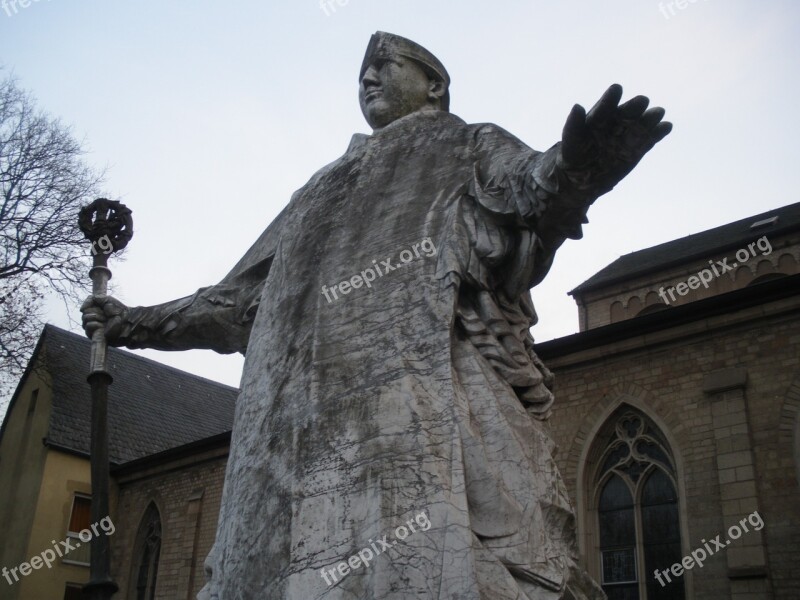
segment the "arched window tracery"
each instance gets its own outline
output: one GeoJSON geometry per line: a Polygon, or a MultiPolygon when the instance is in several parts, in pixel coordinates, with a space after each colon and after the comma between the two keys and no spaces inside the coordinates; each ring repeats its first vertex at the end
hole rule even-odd
{"type": "Polygon", "coordinates": [[[683,578],[662,579],[663,587],[653,574],[656,569],[661,571],[682,560],[675,462],[666,439],[656,425],[642,413],[632,409],[626,409],[613,416],[606,427],[605,446],[597,463],[599,467],[595,475],[595,505],[597,509],[601,583],[610,600],[684,600],[685,588],[683,578]]]}
{"type": "Polygon", "coordinates": [[[132,577],[132,589],[131,597],[137,600],[154,600],[161,546],[162,534],[160,514],[155,504],[151,502],[143,516],[138,530],[136,543],[134,547],[134,557],[132,577]]]}

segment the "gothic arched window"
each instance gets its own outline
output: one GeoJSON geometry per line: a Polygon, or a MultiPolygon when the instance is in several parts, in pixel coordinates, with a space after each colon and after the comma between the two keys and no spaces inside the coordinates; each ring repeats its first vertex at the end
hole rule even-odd
{"type": "Polygon", "coordinates": [[[153,600],[155,596],[155,590],[161,545],[161,519],[155,504],[151,503],[145,512],[138,530],[136,543],[134,547],[134,556],[132,576],[132,589],[131,597],[137,600],[153,600]]]}
{"type": "Polygon", "coordinates": [[[639,411],[628,409],[617,413],[606,428],[605,447],[597,464],[601,466],[595,476],[601,584],[609,600],[683,600],[685,596],[684,580],[671,575],[671,582],[662,576],[663,586],[654,576],[655,569],[662,571],[681,561],[681,545],[674,462],[668,444],[656,426],[639,411]]]}

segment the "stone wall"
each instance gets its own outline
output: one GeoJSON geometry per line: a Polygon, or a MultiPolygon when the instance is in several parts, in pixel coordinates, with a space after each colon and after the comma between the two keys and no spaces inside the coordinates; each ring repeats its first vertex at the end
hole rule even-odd
{"type": "Polygon", "coordinates": [[[170,461],[117,475],[118,499],[116,523],[117,531],[112,538],[112,572],[120,588],[118,599],[135,597],[130,591],[138,562],[136,537],[141,519],[152,501],[160,512],[162,539],[156,588],[156,599],[193,599],[205,583],[203,563],[214,541],[229,447],[225,445],[175,461],[170,461]]]}
{"type": "Polygon", "coordinates": [[[800,564],[800,492],[795,458],[800,397],[800,299],[794,297],[640,336],[630,336],[602,346],[549,357],[545,361],[556,374],[556,403],[550,426],[559,450],[556,458],[578,513],[582,555],[594,577],[598,577],[599,560],[590,499],[591,445],[595,434],[622,402],[641,410],[657,423],[669,441],[677,463],[684,555],[721,533],[756,509],[766,525],[760,532],[751,531],[708,560],[702,568],[686,572],[688,598],[799,598],[800,586],[796,565],[800,564]]]}

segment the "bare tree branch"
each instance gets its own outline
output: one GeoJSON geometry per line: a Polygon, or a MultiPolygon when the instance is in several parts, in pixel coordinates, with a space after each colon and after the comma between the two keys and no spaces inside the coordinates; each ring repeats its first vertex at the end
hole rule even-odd
{"type": "Polygon", "coordinates": [[[37,108],[31,95],[18,87],[14,77],[6,76],[0,83],[0,396],[13,386],[27,363],[41,329],[41,304],[46,293],[55,292],[68,305],[75,306],[86,293],[85,282],[90,259],[86,243],[77,225],[77,215],[80,207],[98,196],[103,174],[84,164],[85,152],[68,127],[37,108]]]}

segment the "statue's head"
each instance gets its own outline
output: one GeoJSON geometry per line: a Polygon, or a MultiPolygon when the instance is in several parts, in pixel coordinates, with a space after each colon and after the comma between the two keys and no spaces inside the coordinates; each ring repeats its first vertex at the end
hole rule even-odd
{"type": "Polygon", "coordinates": [[[372,36],[363,61],[360,73],[359,100],[362,112],[370,126],[375,130],[380,129],[397,119],[414,112],[428,110],[449,110],[449,75],[440,61],[430,52],[418,44],[405,38],[384,32],[378,32],[372,36]]]}

